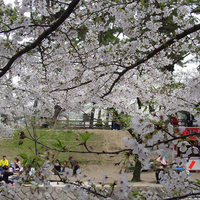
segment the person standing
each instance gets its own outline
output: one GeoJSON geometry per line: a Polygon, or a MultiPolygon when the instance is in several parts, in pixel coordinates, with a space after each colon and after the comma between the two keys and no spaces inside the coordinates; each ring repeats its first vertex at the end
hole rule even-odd
{"type": "Polygon", "coordinates": [[[0,160],[0,171],[3,171],[3,169],[5,166],[9,166],[9,164],[8,160],[7,160],[5,155],[4,154],[3,159],[0,160]]]}
{"type": "Polygon", "coordinates": [[[120,130],[120,121],[118,120],[114,122],[113,126],[113,130],[120,130]]]}
{"type": "Polygon", "coordinates": [[[193,127],[194,116],[191,114],[190,113],[187,117],[187,123],[188,127],[193,127]]]}
{"type": "Polygon", "coordinates": [[[160,156],[156,159],[157,164],[156,165],[156,169],[155,173],[156,179],[156,183],[159,184],[161,179],[159,175],[161,171],[164,171],[164,168],[167,164],[166,159],[165,161],[164,157],[160,156]]]}
{"type": "Polygon", "coordinates": [[[71,168],[73,169],[73,175],[75,175],[77,171],[80,167],[78,163],[79,162],[73,159],[70,159],[71,168]]]}

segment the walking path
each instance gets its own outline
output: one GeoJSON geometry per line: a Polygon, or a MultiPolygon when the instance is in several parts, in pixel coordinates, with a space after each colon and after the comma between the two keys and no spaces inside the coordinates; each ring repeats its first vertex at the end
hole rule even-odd
{"type": "MultiPolygon", "coordinates": [[[[160,184],[156,184],[155,181],[155,172],[141,172],[141,182],[129,182],[130,185],[137,187],[154,187],[152,188],[158,187],[162,187],[162,185],[160,184]]],[[[200,173],[198,172],[191,172],[191,180],[194,181],[197,179],[200,179],[200,173]]],[[[53,185],[55,187],[62,187],[66,184],[59,182],[59,185],[57,182],[52,182],[51,185],[53,185]]],[[[98,186],[101,181],[102,183],[102,178],[95,178],[95,182],[97,185],[98,186]]],[[[59,181],[59,178],[53,175],[52,179],[54,180],[58,180],[59,181]]],[[[88,176],[87,178],[83,178],[83,181],[87,184],[88,176]]],[[[108,178],[108,182],[107,180],[106,185],[108,185],[113,182],[111,180],[110,182],[108,178]]],[[[132,173],[129,173],[129,177],[132,177],[132,173]]]]}

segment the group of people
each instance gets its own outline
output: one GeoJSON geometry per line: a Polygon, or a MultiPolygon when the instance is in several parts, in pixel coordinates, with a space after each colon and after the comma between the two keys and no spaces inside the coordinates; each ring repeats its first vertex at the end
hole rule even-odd
{"type": "MultiPolygon", "coordinates": [[[[57,158],[54,164],[54,169],[58,172],[64,172],[66,167],[70,167],[68,165],[68,163],[67,161],[64,161],[62,165],[58,159],[57,158]]],[[[73,159],[69,159],[70,164],[72,169],[73,169],[73,175],[75,175],[77,171],[80,167],[78,161],[77,161],[73,159]]]]}
{"type": "MultiPolygon", "coordinates": [[[[4,155],[2,159],[0,161],[0,181],[5,181],[5,183],[9,184],[9,183],[13,184],[14,181],[12,180],[16,179],[16,177],[12,178],[9,177],[14,176],[15,176],[19,174],[19,171],[21,171],[21,164],[19,158],[16,157],[14,161],[14,163],[9,164],[9,162],[5,155],[4,155]]],[[[64,172],[66,167],[69,167],[67,161],[64,161],[62,165],[58,159],[57,158],[54,164],[54,171],[59,172],[64,172]]],[[[70,162],[71,167],[73,170],[73,175],[75,175],[80,167],[78,161],[77,161],[73,159],[69,159],[69,164],[70,162]]],[[[48,157],[46,161],[45,160],[46,165],[51,162],[49,161],[48,157]]]]}
{"type": "Polygon", "coordinates": [[[9,162],[5,155],[4,155],[2,159],[0,161],[0,171],[1,175],[0,177],[0,181],[5,181],[6,184],[11,183],[12,185],[13,181],[13,180],[9,178],[10,176],[17,175],[21,168],[21,164],[19,158],[16,157],[14,161],[14,165],[10,164],[9,163],[9,162]]]}

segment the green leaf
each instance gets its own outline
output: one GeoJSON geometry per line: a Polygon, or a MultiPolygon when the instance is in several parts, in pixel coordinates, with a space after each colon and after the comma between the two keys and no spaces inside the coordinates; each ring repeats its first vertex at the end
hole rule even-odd
{"type": "Polygon", "coordinates": [[[145,106],[144,113],[147,109],[147,106],[145,106]]]}
{"type": "Polygon", "coordinates": [[[17,156],[20,156],[23,160],[27,160],[28,158],[27,154],[23,153],[22,153],[17,156]]]}
{"type": "Polygon", "coordinates": [[[196,184],[199,184],[200,186],[200,179],[194,179],[196,180],[196,184]]]}
{"type": "Polygon", "coordinates": [[[22,166],[25,166],[27,162],[27,159],[24,159],[22,163],[22,166]]]}
{"type": "Polygon", "coordinates": [[[44,163],[42,158],[40,157],[35,157],[36,164],[40,166],[44,165],[42,164],[44,163]]]}
{"type": "Polygon", "coordinates": [[[85,143],[93,133],[87,133],[85,134],[79,133],[80,137],[82,138],[85,143]]]}
{"type": "Polygon", "coordinates": [[[139,191],[138,190],[134,192],[133,191],[132,196],[135,196],[139,194],[139,191]]]}
{"type": "Polygon", "coordinates": [[[58,148],[63,148],[63,146],[61,142],[57,137],[56,139],[58,143],[55,143],[52,145],[58,148]]]}

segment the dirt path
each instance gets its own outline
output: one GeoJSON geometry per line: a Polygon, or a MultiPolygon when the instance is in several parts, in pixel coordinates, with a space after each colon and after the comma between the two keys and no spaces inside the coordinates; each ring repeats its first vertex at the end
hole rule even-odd
{"type": "MultiPolygon", "coordinates": [[[[98,183],[98,182],[102,182],[104,174],[108,175],[109,179],[108,180],[109,184],[113,182],[113,180],[117,180],[121,175],[120,173],[121,167],[121,165],[116,165],[114,164],[121,162],[119,161],[123,161],[124,155],[123,153],[119,155],[114,155],[110,158],[106,155],[89,155],[91,156],[89,160],[94,160],[95,157],[95,161],[88,162],[84,165],[81,166],[82,172],[82,174],[86,176],[84,179],[86,182],[89,177],[91,177],[95,178],[95,182],[98,183]]],[[[125,148],[126,148],[122,140],[122,138],[126,137],[130,137],[130,134],[126,131],[101,130],[97,130],[90,129],[86,130],[78,130],[81,132],[94,132],[93,138],[90,145],[93,146],[93,150],[96,151],[106,151],[111,152],[121,150],[125,148]]],[[[146,182],[151,183],[155,182],[155,172],[142,172],[141,174],[141,178],[142,182],[146,182]]],[[[200,173],[196,172],[197,173],[192,173],[191,180],[200,179],[200,173]]],[[[132,173],[128,173],[128,178],[129,182],[132,179],[133,175],[132,173]]],[[[125,170],[124,166],[123,168],[123,172],[125,170]]]]}

